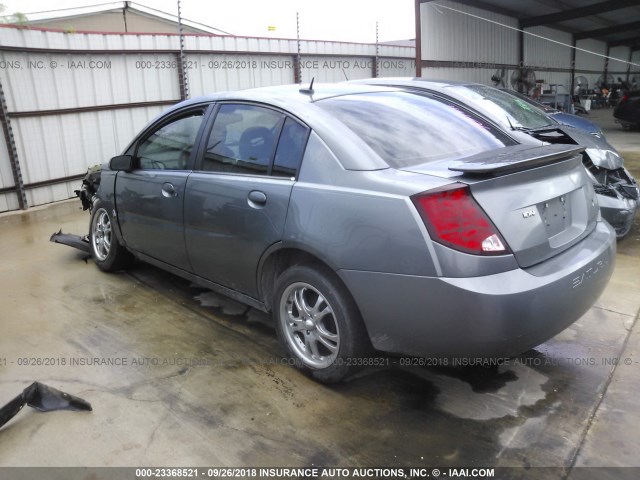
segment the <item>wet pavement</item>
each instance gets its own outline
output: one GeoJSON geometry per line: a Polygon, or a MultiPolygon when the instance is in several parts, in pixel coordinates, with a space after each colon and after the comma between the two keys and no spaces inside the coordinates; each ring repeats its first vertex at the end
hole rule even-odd
{"type": "MultiPolygon", "coordinates": [[[[36,380],[90,401],[94,412],[39,412],[27,408],[0,430],[0,466],[274,466],[497,467],[502,466],[563,467],[563,477],[575,478],[574,466],[640,466],[640,451],[636,435],[640,419],[637,398],[640,387],[640,337],[636,320],[640,305],[640,225],[637,220],[630,235],[619,243],[616,271],[605,293],[580,320],[550,341],[504,365],[491,368],[404,365],[401,359],[385,358],[383,366],[369,369],[347,383],[331,386],[319,385],[284,363],[269,317],[140,262],[128,273],[103,274],[80,251],[47,242],[53,231],[85,233],[89,215],[79,210],[79,202],[70,201],[22,213],[0,215],[0,288],[2,292],[2,334],[0,338],[0,405],[36,380]]],[[[621,137],[628,168],[640,179],[640,149],[633,146],[639,132],[626,132],[611,124],[612,138],[621,137]]],[[[538,477],[558,478],[558,471],[541,471],[538,477]]]]}

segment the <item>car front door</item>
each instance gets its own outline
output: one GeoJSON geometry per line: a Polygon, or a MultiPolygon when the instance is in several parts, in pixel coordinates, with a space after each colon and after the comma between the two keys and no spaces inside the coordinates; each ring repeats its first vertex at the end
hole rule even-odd
{"type": "Polygon", "coordinates": [[[203,142],[203,150],[195,170],[187,179],[185,207],[185,236],[188,253],[195,273],[207,279],[251,296],[257,296],[256,274],[258,262],[267,248],[280,240],[284,226],[291,192],[306,144],[309,129],[296,120],[277,110],[250,104],[227,103],[219,105],[213,124],[203,142]]]}
{"type": "Polygon", "coordinates": [[[119,172],[116,181],[116,204],[119,222],[127,246],[131,249],[176,267],[186,270],[191,270],[184,241],[183,215],[185,186],[193,165],[196,142],[201,134],[206,107],[202,106],[177,113],[162,122],[143,135],[135,147],[134,156],[135,169],[130,172],[119,172]]]}

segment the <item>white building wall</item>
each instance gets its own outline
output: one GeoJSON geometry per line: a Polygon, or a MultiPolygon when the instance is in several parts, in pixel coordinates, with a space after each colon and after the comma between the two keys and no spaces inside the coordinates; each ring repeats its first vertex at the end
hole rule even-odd
{"type": "Polygon", "coordinates": [[[604,64],[606,51],[606,43],[595,39],[585,39],[576,41],[576,46],[578,49],[576,52],[576,69],[581,70],[594,70],[602,72],[604,68],[604,64]]]}
{"type": "Polygon", "coordinates": [[[609,56],[613,58],[608,61],[608,73],[612,75],[617,80],[618,76],[624,80],[626,77],[628,66],[630,48],[626,46],[618,46],[610,49],[609,56]],[[619,62],[615,59],[621,60],[619,62]]]}
{"type": "Polygon", "coordinates": [[[309,83],[313,77],[318,82],[339,82],[343,81],[370,78],[373,76],[373,58],[369,57],[346,57],[316,56],[301,56],[301,79],[303,84],[309,83]]]}
{"type": "Polygon", "coordinates": [[[576,45],[578,49],[576,52],[576,76],[584,76],[588,80],[590,90],[594,87],[597,81],[604,71],[605,60],[604,55],[606,55],[606,43],[595,39],[586,39],[577,41],[576,45]]]}
{"type": "Polygon", "coordinates": [[[189,88],[191,97],[219,91],[238,90],[263,86],[287,84],[294,82],[294,57],[290,55],[263,55],[241,54],[189,54],[185,57],[190,68],[188,72],[189,88]]]}
{"type": "Polygon", "coordinates": [[[15,66],[1,72],[8,108],[12,112],[36,111],[73,108],[163,100],[175,100],[180,98],[178,80],[174,67],[170,69],[172,61],[176,65],[176,56],[169,54],[50,54],[11,52],[0,52],[0,62],[15,66]]]}
{"type": "MultiPolygon", "coordinates": [[[[571,47],[572,39],[571,34],[542,26],[525,29],[524,40],[524,63],[525,67],[533,68],[536,76],[536,80],[543,80],[545,84],[563,85],[568,92],[571,84],[571,71],[572,51],[571,47]]],[[[560,87],[560,92],[566,91],[560,87]]]]}
{"type": "Polygon", "coordinates": [[[539,67],[543,69],[570,69],[572,54],[571,44],[572,40],[571,34],[542,26],[525,29],[524,42],[524,64],[539,67]]]}
{"type": "Polygon", "coordinates": [[[517,19],[489,12],[465,5],[445,0],[441,0],[437,4],[429,2],[421,4],[421,14],[422,56],[424,60],[475,62],[502,64],[517,64],[518,54],[517,31],[499,26],[495,22],[517,28],[517,19]],[[489,20],[490,22],[483,21],[468,15],[440,7],[439,4],[489,20]]]}
{"type": "MultiPolygon", "coordinates": [[[[431,80],[458,80],[477,83],[487,84],[491,84],[490,78],[494,71],[480,68],[462,68],[445,67],[441,68],[423,68],[423,78],[431,80]]],[[[507,79],[510,72],[507,70],[507,79]]]]}
{"type": "Polygon", "coordinates": [[[379,61],[379,77],[402,77],[415,76],[416,69],[415,66],[415,55],[414,58],[409,59],[405,58],[381,58],[379,61]]]}
{"type": "Polygon", "coordinates": [[[27,161],[21,162],[24,184],[40,182],[84,173],[88,166],[99,164],[120,153],[132,139],[131,132],[137,132],[162,111],[162,106],[125,109],[17,118],[12,121],[19,159],[27,161]]]}

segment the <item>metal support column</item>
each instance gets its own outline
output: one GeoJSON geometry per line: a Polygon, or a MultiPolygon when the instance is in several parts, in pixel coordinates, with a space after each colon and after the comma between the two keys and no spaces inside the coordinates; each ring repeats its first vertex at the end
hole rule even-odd
{"type": "Polygon", "coordinates": [[[183,31],[183,27],[181,13],[181,1],[177,0],[178,14],[179,36],[180,49],[179,54],[178,69],[180,92],[181,101],[189,98],[189,91],[185,57],[184,51],[185,47],[183,31]]]}
{"type": "Polygon", "coordinates": [[[525,52],[524,39],[524,31],[521,21],[518,21],[518,66],[521,70],[525,68],[525,60],[524,56],[525,52]]]}
{"type": "Polygon", "coordinates": [[[374,78],[378,78],[380,76],[379,73],[379,25],[377,20],[376,22],[376,34],[375,55],[373,73],[374,78]]]}
{"type": "Polygon", "coordinates": [[[422,77],[422,55],[421,46],[422,42],[421,33],[421,4],[420,0],[415,0],[415,27],[416,31],[415,48],[415,71],[416,77],[422,77]]]}
{"type": "Polygon", "coordinates": [[[302,83],[301,66],[301,53],[300,30],[299,14],[300,13],[296,12],[296,25],[297,53],[295,57],[294,64],[294,83],[302,83]]]}
{"type": "Polygon", "coordinates": [[[575,35],[572,34],[572,38],[571,61],[571,71],[570,94],[572,98],[575,92],[575,88],[576,66],[576,47],[577,45],[575,35]]]}
{"type": "Polygon", "coordinates": [[[606,56],[604,64],[603,77],[603,85],[607,85],[607,88],[612,88],[610,87],[612,86],[607,84],[608,71],[609,64],[610,48],[609,44],[607,44],[606,51],[606,56]]]}
{"type": "Polygon", "coordinates": [[[28,208],[28,204],[16,147],[3,88],[0,81],[0,121],[2,125],[4,135],[13,175],[14,183],[14,190],[17,195],[20,209],[25,210],[28,208]]]}

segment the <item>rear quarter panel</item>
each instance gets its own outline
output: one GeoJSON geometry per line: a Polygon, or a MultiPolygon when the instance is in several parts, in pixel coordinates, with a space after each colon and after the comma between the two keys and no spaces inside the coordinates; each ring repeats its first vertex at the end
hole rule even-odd
{"type": "Polygon", "coordinates": [[[438,271],[426,230],[409,197],[413,194],[450,181],[424,176],[411,175],[390,169],[375,171],[346,171],[317,135],[311,134],[298,180],[293,189],[283,237],[283,247],[300,248],[318,257],[335,270],[347,269],[434,276],[438,271]]]}

